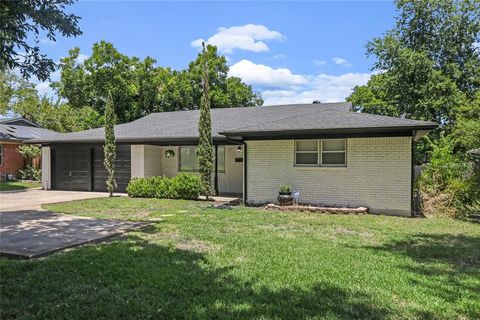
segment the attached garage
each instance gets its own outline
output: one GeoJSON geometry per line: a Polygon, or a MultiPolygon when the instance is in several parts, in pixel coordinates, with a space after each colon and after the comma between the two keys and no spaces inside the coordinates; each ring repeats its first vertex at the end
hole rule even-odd
{"type": "MultiPolygon", "coordinates": [[[[106,191],[106,171],[103,164],[103,145],[56,145],[51,148],[52,189],[60,190],[83,191],[106,191]]],[[[117,145],[117,157],[115,161],[115,176],[119,192],[125,192],[127,186],[131,176],[131,156],[130,145],[117,145]]]]}

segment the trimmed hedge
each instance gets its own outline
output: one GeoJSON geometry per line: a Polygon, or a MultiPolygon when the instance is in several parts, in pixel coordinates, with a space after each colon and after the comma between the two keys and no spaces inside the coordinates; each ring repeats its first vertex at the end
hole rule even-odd
{"type": "Polygon", "coordinates": [[[201,183],[199,177],[191,174],[181,173],[173,178],[169,178],[161,176],[150,177],[146,178],[133,178],[129,183],[126,190],[130,197],[143,198],[159,198],[182,199],[197,199],[201,191],[201,183]]]}

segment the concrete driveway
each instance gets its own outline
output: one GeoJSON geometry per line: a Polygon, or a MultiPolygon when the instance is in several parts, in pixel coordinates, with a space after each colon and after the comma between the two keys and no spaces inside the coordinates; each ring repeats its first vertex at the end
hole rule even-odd
{"type": "Polygon", "coordinates": [[[41,204],[102,197],[106,197],[108,193],[58,191],[29,190],[14,192],[0,192],[0,254],[28,258],[42,256],[63,249],[87,243],[101,241],[119,234],[148,226],[149,223],[110,220],[96,219],[57,214],[42,209],[41,204]]]}
{"type": "Polygon", "coordinates": [[[0,212],[33,210],[41,210],[41,205],[49,203],[63,202],[75,200],[104,197],[108,196],[108,193],[92,192],[66,191],[61,191],[51,190],[47,191],[38,189],[28,189],[24,190],[0,192],[0,212]]]}

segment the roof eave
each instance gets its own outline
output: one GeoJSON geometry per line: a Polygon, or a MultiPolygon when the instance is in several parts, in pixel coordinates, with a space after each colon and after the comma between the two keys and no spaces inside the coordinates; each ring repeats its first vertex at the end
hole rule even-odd
{"type": "MultiPolygon", "coordinates": [[[[124,144],[128,143],[131,144],[143,144],[147,143],[161,145],[183,145],[198,144],[198,137],[168,137],[164,138],[150,137],[136,137],[134,138],[117,138],[115,143],[124,144]]],[[[76,144],[89,143],[93,144],[104,143],[104,139],[99,139],[95,138],[93,139],[81,139],[83,140],[74,139],[70,140],[66,139],[61,140],[57,139],[37,139],[31,140],[25,143],[32,144],[40,144],[44,145],[59,144],[76,144]]],[[[218,136],[212,138],[214,142],[220,142],[228,140],[226,137],[218,136]]]]}
{"type": "Polygon", "coordinates": [[[406,126],[384,127],[347,128],[317,129],[280,130],[260,131],[225,131],[219,133],[231,138],[231,136],[248,138],[255,137],[264,137],[287,138],[297,136],[320,135],[340,135],[349,136],[347,135],[358,136],[376,134],[397,134],[401,133],[411,135],[414,130],[431,130],[437,128],[438,124],[427,124],[429,125],[406,126]]]}

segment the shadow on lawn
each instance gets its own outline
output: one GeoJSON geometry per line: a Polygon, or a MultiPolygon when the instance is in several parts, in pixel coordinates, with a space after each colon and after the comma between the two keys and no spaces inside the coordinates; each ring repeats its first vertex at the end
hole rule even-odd
{"type": "Polygon", "coordinates": [[[408,238],[391,242],[381,246],[368,247],[369,249],[400,253],[412,259],[416,264],[407,264],[399,266],[412,274],[412,285],[420,287],[431,295],[437,296],[453,304],[460,302],[463,297],[470,296],[469,301],[472,301],[471,308],[466,308],[469,312],[468,316],[473,319],[480,319],[480,308],[473,303],[480,300],[480,291],[478,285],[478,279],[480,279],[480,237],[463,235],[441,234],[417,234],[408,238]]]}
{"type": "Polygon", "coordinates": [[[88,319],[103,318],[255,318],[300,319],[315,317],[350,319],[354,318],[369,319],[379,319],[388,316],[388,311],[377,306],[375,299],[365,293],[348,291],[325,283],[318,283],[313,289],[285,288],[274,290],[265,287],[253,289],[253,284],[232,276],[233,267],[220,268],[214,267],[203,253],[182,250],[153,244],[129,237],[127,241],[120,241],[94,246],[88,246],[35,261],[22,261],[8,260],[2,267],[4,275],[0,281],[3,291],[0,307],[4,318],[30,317],[51,318],[84,318],[88,319]]]}

